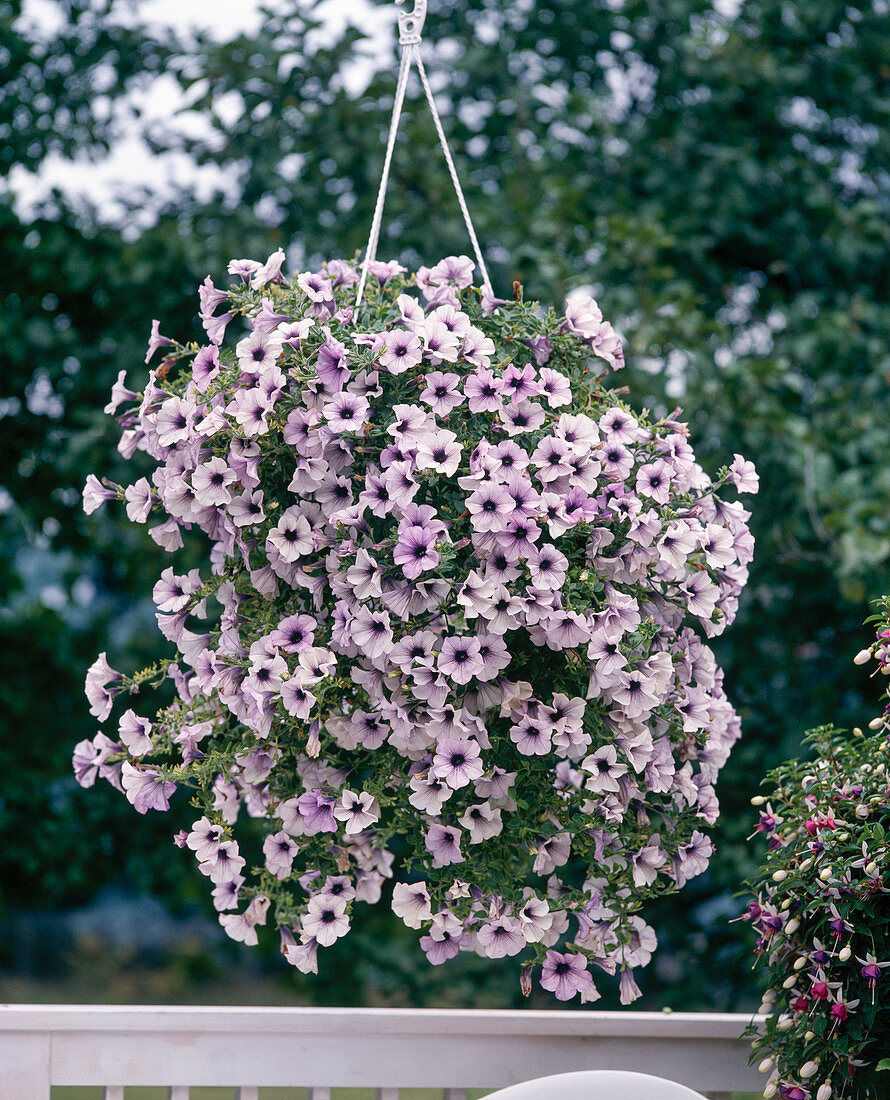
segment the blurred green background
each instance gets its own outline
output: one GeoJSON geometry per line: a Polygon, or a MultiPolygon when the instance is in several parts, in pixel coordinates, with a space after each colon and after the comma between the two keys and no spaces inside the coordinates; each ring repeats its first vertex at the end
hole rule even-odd
{"type": "MultiPolygon", "coordinates": [[[[625,339],[632,404],[667,411],[682,404],[700,460],[713,470],[739,452],[757,463],[763,488],[754,502],[755,563],[736,624],[714,645],[745,732],[721,778],[718,853],[708,873],[648,912],[662,942],[637,1007],[746,1009],[757,1004],[750,977],[750,946],[735,893],[753,865],[751,796],[765,770],[797,750],[803,729],[830,720],[848,726],[870,718],[879,689],[850,660],[867,641],[868,600],[887,591],[890,554],[890,25],[885,0],[432,0],[423,46],[496,290],[506,294],[518,278],[529,296],[557,306],[572,287],[588,286],[625,339]]],[[[207,273],[223,284],[229,257],[264,257],[283,244],[295,269],[363,248],[379,176],[397,66],[391,2],[368,3],[377,45],[315,3],[281,0],[246,34],[194,32],[143,22],[149,5],[125,0],[42,0],[38,5],[0,0],[0,529],[0,1000],[511,1006],[521,1001],[513,967],[470,958],[430,971],[411,933],[381,910],[364,914],[352,935],[325,954],[317,979],[283,969],[271,935],[256,952],[221,939],[191,860],[169,838],[192,817],[187,806],[142,818],[109,786],[82,792],[69,773],[72,745],[97,731],[82,695],[83,674],[99,649],[128,671],[166,652],[153,620],[150,589],[164,564],[157,548],[115,508],[84,518],[79,493],[89,471],[132,483],[144,470],[117,455],[115,424],[101,413],[119,368],[139,390],[151,318],[180,339],[196,338],[197,286],[207,273]],[[25,204],[21,185],[62,164],[96,165],[136,130],[153,154],[202,165],[201,182],[128,187],[112,203],[66,189],[25,204]],[[165,122],[139,116],[160,78],[186,106],[165,122]]],[[[380,254],[412,265],[469,249],[429,116],[412,85],[395,158],[380,254]]]]}

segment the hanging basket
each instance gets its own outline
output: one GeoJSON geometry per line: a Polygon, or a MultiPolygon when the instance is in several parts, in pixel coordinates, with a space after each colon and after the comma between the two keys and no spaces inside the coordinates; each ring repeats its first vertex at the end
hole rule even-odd
{"type": "Polygon", "coordinates": [[[122,451],[143,450],[158,463],[153,476],[125,488],[90,477],[84,495],[87,512],[115,498],[173,554],[187,538],[204,539],[209,567],[184,574],[166,568],[154,589],[160,628],[178,656],[132,677],[117,673],[102,654],[86,676],[92,714],[106,722],[118,696],[170,677],[178,700],[151,718],[129,708],[117,717],[117,733],[77,745],[74,769],[85,787],[100,776],[121,789],[139,812],[165,809],[182,786],[204,812],[176,842],[193,850],[228,935],[251,944],[270,917],[279,928],[285,957],[304,972],[317,968],[317,951],[347,933],[355,904],[386,898],[436,966],[466,949],[491,958],[517,955],[526,992],[536,965],[542,986],[561,999],[598,997],[589,964],[619,976],[623,1003],[639,995],[632,970],[649,962],[656,938],[638,913],[647,898],[676,889],[706,868],[712,847],[702,830],[718,815],[713,783],[740,729],[705,637],[719,633],[733,617],[753,547],[743,506],[718,489],[756,490],[754,468],[739,457],[712,482],[696,463],[682,422],[634,415],[607,382],[624,363],[620,341],[591,298],[574,298],[561,315],[495,297],[483,267],[481,288],[468,257],[450,257],[408,278],[402,265],[374,260],[375,234],[361,271],[339,259],[287,280],[280,250],[266,262],[234,261],[228,291],[206,281],[199,292],[206,345],[177,345],[154,328],[147,358],[164,353],[140,395],[125,388],[122,371],[111,405],[123,427],[122,451]]]}

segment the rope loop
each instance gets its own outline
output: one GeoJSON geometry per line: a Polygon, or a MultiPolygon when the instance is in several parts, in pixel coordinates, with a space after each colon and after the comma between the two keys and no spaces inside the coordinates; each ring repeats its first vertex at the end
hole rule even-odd
{"type": "MultiPolygon", "coordinates": [[[[491,293],[491,284],[478,240],[463,193],[451,152],[420,53],[421,35],[427,12],[427,0],[415,0],[412,12],[400,11],[398,17],[401,52],[400,66],[380,184],[356,298],[356,310],[362,303],[370,264],[375,260],[381,227],[385,197],[396,139],[412,64],[416,63],[418,72],[463,217],[475,254],[484,287],[491,293]]],[[[405,0],[396,0],[397,5],[405,0]]]]}

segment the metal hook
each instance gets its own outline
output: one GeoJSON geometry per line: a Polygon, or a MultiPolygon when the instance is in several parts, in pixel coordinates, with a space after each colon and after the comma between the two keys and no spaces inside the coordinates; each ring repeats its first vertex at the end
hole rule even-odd
{"type": "MultiPolygon", "coordinates": [[[[399,45],[418,45],[421,40],[421,35],[427,12],[427,0],[414,0],[414,6],[413,11],[409,12],[402,11],[398,13],[399,35],[399,45]]],[[[396,4],[402,4],[405,0],[396,0],[396,4]]]]}

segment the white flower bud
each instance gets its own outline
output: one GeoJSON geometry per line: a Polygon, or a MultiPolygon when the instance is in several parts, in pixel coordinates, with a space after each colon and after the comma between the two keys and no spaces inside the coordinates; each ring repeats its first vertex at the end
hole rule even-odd
{"type": "Polygon", "coordinates": [[[763,995],[763,1002],[775,1002],[777,995],[777,991],[773,988],[768,988],[763,995]]]}
{"type": "Polygon", "coordinates": [[[783,981],[782,986],[785,989],[789,989],[793,988],[796,983],[797,979],[795,975],[791,975],[783,981]]]}
{"type": "Polygon", "coordinates": [[[774,1007],[774,1002],[769,1002],[763,1001],[759,1007],[758,1012],[761,1015],[770,1015],[774,1007]]]}
{"type": "Polygon", "coordinates": [[[753,796],[750,800],[751,806],[760,806],[764,804],[767,800],[764,796],[759,795],[753,796]]]}
{"type": "Polygon", "coordinates": [[[865,872],[869,877],[873,877],[877,875],[879,869],[877,863],[873,860],[865,866],[865,872]]]}
{"type": "Polygon", "coordinates": [[[788,1016],[782,1016],[776,1024],[778,1030],[783,1031],[790,1030],[794,1025],[794,1021],[792,1017],[788,1016]]]}
{"type": "Polygon", "coordinates": [[[861,665],[866,663],[872,659],[872,652],[869,647],[858,652],[852,662],[857,665],[861,665]]]}
{"type": "Polygon", "coordinates": [[[766,1057],[758,1064],[758,1071],[762,1073],[766,1073],[770,1071],[773,1065],[773,1059],[770,1057],[766,1057]]]}
{"type": "Polygon", "coordinates": [[[800,922],[798,918],[792,918],[785,926],[785,930],[786,934],[790,935],[797,931],[800,925],[800,922]]]}
{"type": "Polygon", "coordinates": [[[825,882],[829,881],[831,878],[833,873],[832,869],[829,865],[828,867],[823,868],[819,875],[820,879],[825,882]]]}
{"type": "Polygon", "coordinates": [[[826,1082],[821,1085],[817,1091],[816,1096],[816,1100],[831,1100],[832,1094],[832,1087],[826,1082]]]}
{"type": "Polygon", "coordinates": [[[855,816],[859,819],[865,819],[870,815],[871,811],[870,807],[864,804],[858,804],[855,809],[855,816]]]}
{"type": "Polygon", "coordinates": [[[883,727],[885,723],[885,718],[882,716],[874,718],[870,721],[868,725],[871,730],[877,730],[883,727]]]}
{"type": "Polygon", "coordinates": [[[808,1030],[805,1034],[804,1038],[806,1042],[810,1042],[815,1036],[815,1032],[808,1030]]]}
{"type": "Polygon", "coordinates": [[[807,1080],[812,1077],[818,1072],[819,1064],[818,1060],[810,1060],[803,1064],[798,1071],[799,1075],[802,1079],[807,1080]]]}
{"type": "Polygon", "coordinates": [[[808,964],[808,960],[805,956],[801,956],[795,960],[793,966],[794,970],[799,970],[808,964]]]}
{"type": "Polygon", "coordinates": [[[852,950],[850,946],[846,945],[840,950],[838,957],[841,962],[845,962],[848,961],[852,954],[852,950]]]}
{"type": "Polygon", "coordinates": [[[772,876],[773,881],[777,882],[781,882],[785,880],[788,876],[788,871],[781,869],[774,872],[772,876]]]}
{"type": "Polygon", "coordinates": [[[763,1091],[762,1096],[767,1100],[772,1100],[772,1098],[776,1096],[778,1089],[774,1083],[769,1083],[763,1091]]]}

